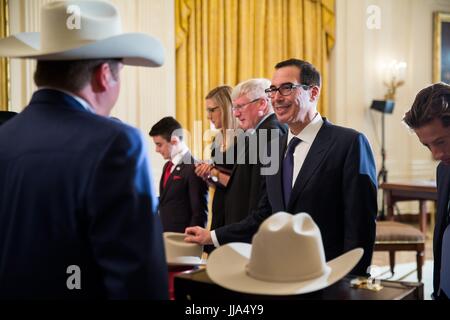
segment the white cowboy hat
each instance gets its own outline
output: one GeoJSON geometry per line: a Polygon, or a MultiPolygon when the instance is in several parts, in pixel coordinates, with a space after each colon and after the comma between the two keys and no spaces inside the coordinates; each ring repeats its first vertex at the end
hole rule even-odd
{"type": "Polygon", "coordinates": [[[124,64],[151,67],[160,67],[164,61],[164,51],[162,45],[157,39],[142,33],[122,33],[121,22],[118,10],[112,4],[101,1],[74,1],[58,1],[49,3],[43,6],[41,12],[41,32],[30,32],[20,33],[0,40],[0,57],[27,58],[42,60],[75,60],[121,58],[124,64]]]}
{"type": "Polygon", "coordinates": [[[265,295],[296,295],[316,291],[331,285],[349,273],[363,255],[363,249],[359,248],[350,251],[326,263],[320,230],[309,215],[305,213],[293,215],[284,212],[280,212],[271,216],[263,222],[258,231],[253,238],[252,245],[244,243],[232,243],[219,247],[211,253],[208,259],[206,269],[208,275],[213,282],[230,290],[246,293],[265,295]]]}
{"type": "Polygon", "coordinates": [[[184,242],[186,235],[182,233],[168,232],[164,232],[163,235],[165,248],[166,258],[168,265],[173,266],[195,266],[204,265],[205,261],[201,259],[203,251],[203,247],[197,244],[184,242]]]}

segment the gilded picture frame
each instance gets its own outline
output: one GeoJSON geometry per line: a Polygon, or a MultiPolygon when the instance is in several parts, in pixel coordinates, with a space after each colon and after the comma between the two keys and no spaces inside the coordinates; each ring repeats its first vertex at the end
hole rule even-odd
{"type": "MultiPolygon", "coordinates": [[[[9,91],[10,93],[9,86],[10,86],[9,79],[10,81],[9,72],[9,60],[5,58],[0,58],[0,111],[7,111],[9,108],[10,99],[9,101],[9,91]]],[[[8,0],[0,0],[0,39],[9,35],[8,20],[8,0]]]]}
{"type": "Polygon", "coordinates": [[[450,13],[438,12],[434,12],[434,25],[433,48],[433,82],[444,82],[450,85],[450,13]]]}

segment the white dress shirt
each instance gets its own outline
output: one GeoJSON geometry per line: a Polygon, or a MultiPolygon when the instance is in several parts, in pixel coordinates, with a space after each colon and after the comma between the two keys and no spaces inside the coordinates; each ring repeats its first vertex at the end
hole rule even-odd
{"type": "Polygon", "coordinates": [[[172,156],[171,161],[173,164],[173,165],[170,172],[172,173],[176,166],[180,164],[183,158],[189,150],[187,146],[182,142],[180,142],[180,149],[176,154],[172,156]]]}
{"type": "Polygon", "coordinates": [[[293,187],[311,146],[313,143],[319,131],[323,124],[323,120],[320,114],[318,112],[311,122],[296,136],[289,130],[287,144],[288,145],[292,138],[297,136],[301,141],[296,147],[293,155],[294,157],[294,165],[293,172],[292,187],[293,187]]]}

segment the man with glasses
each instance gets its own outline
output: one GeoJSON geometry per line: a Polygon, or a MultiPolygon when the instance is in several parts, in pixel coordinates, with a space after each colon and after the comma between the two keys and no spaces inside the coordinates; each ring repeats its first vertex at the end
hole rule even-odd
{"type": "Polygon", "coordinates": [[[261,172],[261,162],[260,155],[264,153],[257,149],[260,144],[259,139],[265,139],[264,146],[271,141],[271,130],[277,130],[277,136],[287,133],[287,127],[278,122],[272,108],[271,102],[267,97],[264,91],[270,84],[270,80],[261,78],[259,79],[251,79],[237,85],[233,90],[231,96],[233,103],[232,111],[234,116],[238,119],[240,129],[242,129],[241,138],[238,137],[236,145],[236,153],[237,159],[228,184],[226,195],[225,216],[224,223],[226,225],[238,222],[246,218],[251,211],[257,207],[261,192],[260,186],[262,181],[261,172]]]}
{"type": "Polygon", "coordinates": [[[247,218],[239,223],[219,228],[209,233],[193,228],[187,230],[186,242],[212,243],[212,237],[217,238],[218,245],[233,242],[250,242],[262,222],[273,213],[284,211],[291,213],[308,212],[320,228],[327,262],[352,249],[359,247],[364,248],[364,255],[352,273],[365,275],[371,261],[375,236],[375,223],[377,208],[377,188],[374,158],[369,144],[364,135],[354,130],[333,125],[316,111],[320,93],[321,81],[320,74],[313,65],[305,61],[290,59],[276,65],[271,86],[265,91],[271,100],[276,115],[279,121],[289,126],[289,132],[280,139],[280,169],[276,174],[266,176],[265,182],[258,206],[247,218]]]}

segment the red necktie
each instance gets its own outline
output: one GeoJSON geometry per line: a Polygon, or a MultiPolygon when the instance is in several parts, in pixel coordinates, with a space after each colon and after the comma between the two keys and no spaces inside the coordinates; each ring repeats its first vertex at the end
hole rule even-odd
{"type": "Polygon", "coordinates": [[[167,164],[164,174],[163,183],[163,188],[165,188],[166,184],[171,173],[171,169],[173,166],[173,164],[170,160],[167,164]]]}

